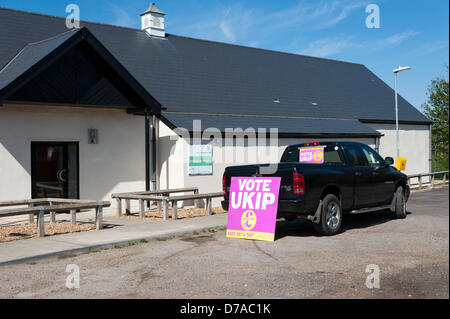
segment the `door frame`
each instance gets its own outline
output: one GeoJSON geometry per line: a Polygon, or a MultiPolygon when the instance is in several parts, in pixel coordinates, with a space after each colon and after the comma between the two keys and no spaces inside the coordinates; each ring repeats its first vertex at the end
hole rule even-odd
{"type": "MultiPolygon", "coordinates": [[[[67,142],[63,141],[31,141],[30,146],[31,173],[31,196],[33,199],[33,183],[35,171],[36,170],[35,165],[35,160],[33,154],[33,145],[47,145],[66,146],[70,144],[74,144],[76,151],[76,163],[77,171],[76,178],[77,186],[76,191],[77,195],[75,199],[80,199],[80,168],[79,161],[80,163],[79,156],[79,141],[71,141],[67,142]]],[[[63,160],[68,161],[67,157],[65,159],[63,160]]],[[[66,157],[69,154],[65,154],[65,158],[66,157]]]]}

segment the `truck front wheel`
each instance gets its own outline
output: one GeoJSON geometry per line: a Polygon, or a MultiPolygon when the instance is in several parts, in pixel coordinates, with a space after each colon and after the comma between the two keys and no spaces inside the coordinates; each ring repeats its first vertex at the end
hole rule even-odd
{"type": "Polygon", "coordinates": [[[332,194],[327,194],[324,198],[322,202],[323,203],[320,221],[319,223],[315,223],[313,224],[316,231],[323,235],[327,236],[331,236],[336,234],[340,231],[342,223],[342,212],[341,205],[339,200],[336,196],[332,194]]]}
{"type": "Polygon", "coordinates": [[[398,219],[402,219],[406,218],[407,214],[406,207],[406,202],[404,190],[402,186],[399,186],[396,191],[394,195],[395,197],[394,218],[398,219]]]}

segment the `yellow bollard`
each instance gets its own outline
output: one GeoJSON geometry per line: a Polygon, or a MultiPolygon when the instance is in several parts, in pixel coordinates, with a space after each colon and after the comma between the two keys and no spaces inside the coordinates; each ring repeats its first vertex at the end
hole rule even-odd
{"type": "Polygon", "coordinates": [[[400,171],[404,171],[406,169],[406,165],[407,159],[405,158],[400,157],[396,159],[396,168],[400,171]]]}

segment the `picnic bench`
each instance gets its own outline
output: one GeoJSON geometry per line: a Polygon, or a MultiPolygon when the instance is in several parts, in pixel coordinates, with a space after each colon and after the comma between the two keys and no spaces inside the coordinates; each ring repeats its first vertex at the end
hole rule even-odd
{"type": "Polygon", "coordinates": [[[71,215],[71,223],[76,225],[76,214],[78,210],[85,209],[95,209],[95,224],[97,230],[103,229],[103,208],[111,205],[109,201],[76,200],[72,199],[40,198],[42,199],[36,199],[20,200],[0,202],[0,207],[29,206],[22,208],[9,208],[0,210],[0,218],[5,217],[27,215],[29,216],[29,222],[34,224],[34,215],[37,219],[37,235],[40,237],[45,237],[44,220],[45,213],[50,213],[52,222],[56,222],[56,213],[70,211],[71,215]]]}
{"type": "Polygon", "coordinates": [[[206,199],[206,214],[211,216],[212,210],[212,198],[219,197],[223,197],[223,192],[199,194],[198,187],[193,187],[191,188],[184,188],[160,190],[128,193],[114,194],[111,196],[117,200],[117,216],[122,216],[122,200],[125,200],[126,206],[126,210],[125,208],[126,215],[130,215],[130,201],[135,200],[139,201],[139,214],[142,219],[145,217],[145,201],[153,201],[158,203],[158,212],[160,212],[162,206],[163,220],[168,220],[168,215],[169,205],[171,202],[172,212],[172,219],[178,219],[177,208],[178,201],[194,200],[195,208],[198,208],[198,199],[206,199]],[[193,192],[193,194],[176,196],[170,194],[182,193],[186,193],[188,192],[193,192]]]}

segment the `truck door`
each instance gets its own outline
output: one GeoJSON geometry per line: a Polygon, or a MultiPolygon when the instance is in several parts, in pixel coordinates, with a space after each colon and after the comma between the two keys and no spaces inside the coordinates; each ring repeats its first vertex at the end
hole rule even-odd
{"type": "Polygon", "coordinates": [[[393,194],[394,188],[393,190],[394,185],[393,181],[389,177],[389,167],[384,166],[384,161],[380,155],[368,146],[362,144],[362,150],[371,168],[371,183],[373,188],[371,201],[369,206],[375,206],[382,205],[386,204],[390,202],[393,194]]]}
{"type": "Polygon", "coordinates": [[[345,145],[344,149],[352,166],[354,182],[354,189],[353,208],[356,209],[368,207],[370,206],[371,198],[373,191],[371,181],[372,173],[372,169],[369,164],[364,154],[359,145],[353,145],[345,145]]]}

